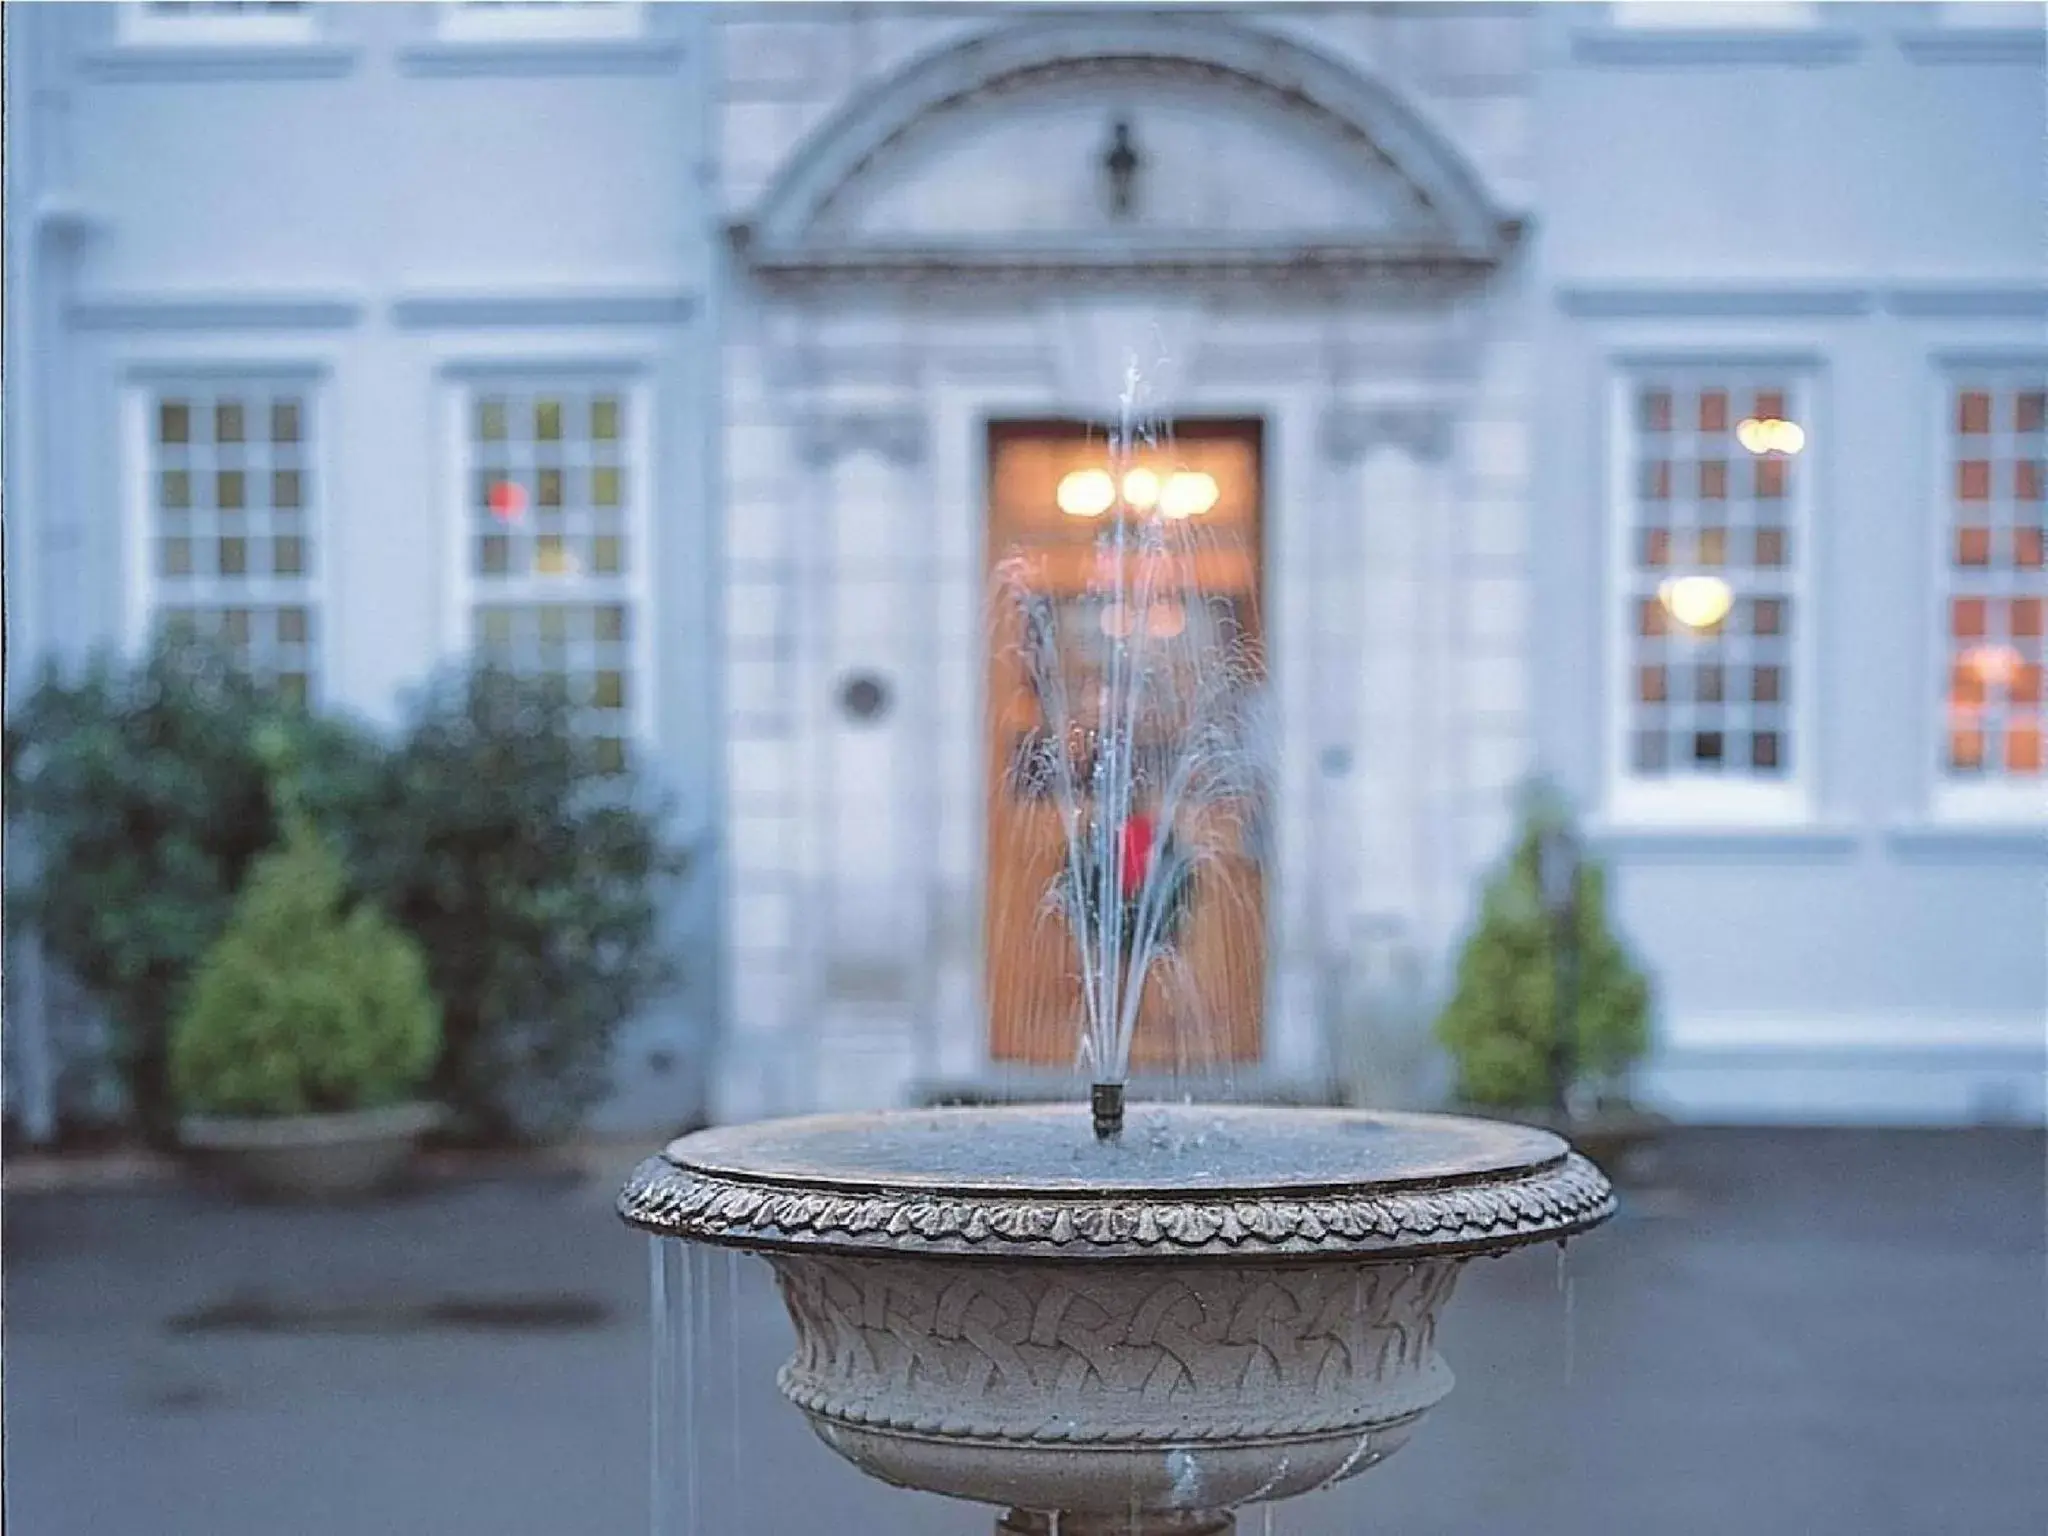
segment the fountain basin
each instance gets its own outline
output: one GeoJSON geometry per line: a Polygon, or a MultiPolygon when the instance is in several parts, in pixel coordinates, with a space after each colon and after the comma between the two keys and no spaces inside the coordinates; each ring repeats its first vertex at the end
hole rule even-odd
{"type": "Polygon", "coordinates": [[[1466,1260],[1532,1242],[1561,1241],[1606,1219],[1614,1206],[1607,1180],[1556,1136],[1531,1128],[1447,1117],[1220,1105],[1136,1106],[1119,1141],[1096,1142],[1085,1106],[1038,1105],[813,1117],[715,1129],[682,1138],[640,1167],[619,1198],[624,1218],[657,1235],[759,1252],[772,1263],[798,1339],[780,1386],[827,1444],[868,1473],[892,1483],[1010,1508],[1003,1530],[1085,1531],[1097,1519],[1122,1532],[1227,1531],[1231,1509],[1306,1492],[1359,1473],[1394,1452],[1453,1381],[1435,1346],[1436,1323],[1466,1260]]]}

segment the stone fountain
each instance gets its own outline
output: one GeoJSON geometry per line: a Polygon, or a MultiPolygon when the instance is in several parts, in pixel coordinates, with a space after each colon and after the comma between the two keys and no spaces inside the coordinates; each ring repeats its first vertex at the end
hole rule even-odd
{"type": "Polygon", "coordinates": [[[1242,748],[1240,667],[1204,665],[1198,624],[1171,626],[1180,655],[1148,655],[1144,618],[1172,531],[1119,500],[1099,542],[1113,601],[1139,616],[1109,648],[1090,719],[1076,718],[1048,610],[1021,596],[1022,648],[1054,742],[1088,741],[1080,768],[1060,749],[1023,764],[1062,805],[1067,865],[1047,897],[1074,936],[1080,976],[1079,1060],[1094,1085],[1088,1104],[919,1110],[813,1117],[713,1129],[679,1139],[638,1169],[619,1198],[625,1220],[659,1237],[758,1253],[772,1265],[798,1338],[780,1387],[828,1446],[888,1483],[998,1506],[1001,1536],[1225,1536],[1242,1506],[1292,1497],[1353,1476],[1393,1454],[1452,1386],[1435,1330],[1462,1266],[1476,1256],[1571,1238],[1612,1214],[1612,1189],[1595,1167],[1544,1130],[1441,1116],[1183,1103],[1125,1107],[1123,1087],[1147,977],[1174,953],[1178,921],[1204,878],[1205,843],[1231,819],[1202,813],[1256,794],[1256,754],[1242,748]],[[1130,743],[1164,719],[1180,749],[1141,761],[1130,743]]]}

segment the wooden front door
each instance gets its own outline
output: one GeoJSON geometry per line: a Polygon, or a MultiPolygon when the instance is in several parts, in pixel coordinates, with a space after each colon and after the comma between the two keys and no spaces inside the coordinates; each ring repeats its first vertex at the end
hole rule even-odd
{"type": "MultiPolygon", "coordinates": [[[[1101,429],[1070,422],[1003,422],[990,427],[989,575],[994,601],[989,629],[986,956],[992,1056],[998,1060],[1062,1067],[1075,1061],[1084,1009],[1075,944],[1051,891],[1066,865],[1060,804],[1017,770],[1029,744],[1056,726],[1023,658],[1023,591],[1042,598],[1052,616],[1068,714],[1087,735],[1111,635],[1137,605],[1117,603],[1117,571],[1142,555],[1105,546],[1105,517],[1061,509],[1061,483],[1077,473],[1151,476],[1149,488],[1197,486],[1214,492],[1213,505],[1161,527],[1166,555],[1155,539],[1146,623],[1171,627],[1173,672],[1160,708],[1147,711],[1155,735],[1173,735],[1175,691],[1195,697],[1183,677],[1229,677],[1242,700],[1262,698],[1264,671],[1259,618],[1262,508],[1261,429],[1257,421],[1189,421],[1116,459],[1101,429]]],[[[1251,794],[1184,806],[1176,825],[1212,852],[1197,873],[1173,957],[1148,983],[1130,1057],[1134,1069],[1191,1071],[1260,1057],[1265,948],[1264,892],[1260,854],[1267,809],[1251,794]]]]}

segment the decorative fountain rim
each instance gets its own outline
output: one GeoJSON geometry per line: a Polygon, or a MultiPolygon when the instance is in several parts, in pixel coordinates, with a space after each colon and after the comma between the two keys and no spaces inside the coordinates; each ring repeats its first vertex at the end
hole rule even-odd
{"type": "Polygon", "coordinates": [[[1003,1106],[813,1116],[718,1128],[681,1138],[640,1166],[619,1195],[618,1212],[629,1223],[660,1236],[752,1250],[913,1258],[921,1256],[1055,1263],[1402,1259],[1487,1253],[1572,1237],[1605,1221],[1616,1208],[1612,1188],[1598,1169],[1555,1135],[1533,1128],[1447,1116],[1206,1104],[1142,1106],[1143,1115],[1284,1134],[1302,1146],[1306,1170],[1249,1180],[1208,1177],[1201,1185],[1164,1178],[1092,1181],[1080,1176],[1003,1172],[994,1155],[980,1170],[959,1167],[958,1152],[976,1139],[936,1135],[953,1161],[928,1167],[861,1167],[853,1158],[879,1125],[1020,1131],[1071,1120],[1077,1144],[1089,1134],[1081,1106],[1003,1106]],[[1337,1137],[1367,1127],[1430,1139],[1459,1138],[1463,1155],[1411,1162],[1382,1173],[1328,1156],[1337,1137]],[[822,1159],[840,1137],[846,1158],[822,1159]]]}

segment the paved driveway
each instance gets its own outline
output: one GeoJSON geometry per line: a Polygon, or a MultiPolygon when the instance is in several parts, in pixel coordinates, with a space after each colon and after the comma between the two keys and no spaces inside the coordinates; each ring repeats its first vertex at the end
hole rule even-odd
{"type": "MultiPolygon", "coordinates": [[[[1453,1305],[1442,1342],[1460,1385],[1400,1457],[1351,1484],[1243,1520],[1243,1536],[1775,1536],[2035,1536],[2048,1529],[2048,1279],[2044,1266],[2044,1139],[2020,1132],[1893,1134],[1686,1132],[1664,1150],[1659,1180],[1561,1265],[1552,1249],[1474,1266],[1453,1305]]],[[[438,1187],[363,1213],[253,1210],[187,1190],[6,1200],[5,1496],[11,1536],[645,1536],[651,1483],[646,1249],[610,1217],[611,1173],[588,1181],[523,1177],[438,1187]]],[[[789,1334],[761,1270],[719,1259],[699,1279],[737,1292],[699,1341],[698,1454],[671,1458],[671,1536],[694,1506],[698,1536],[986,1536],[993,1518],[971,1507],[877,1488],[835,1461],[775,1397],[771,1379],[789,1334]]]]}

